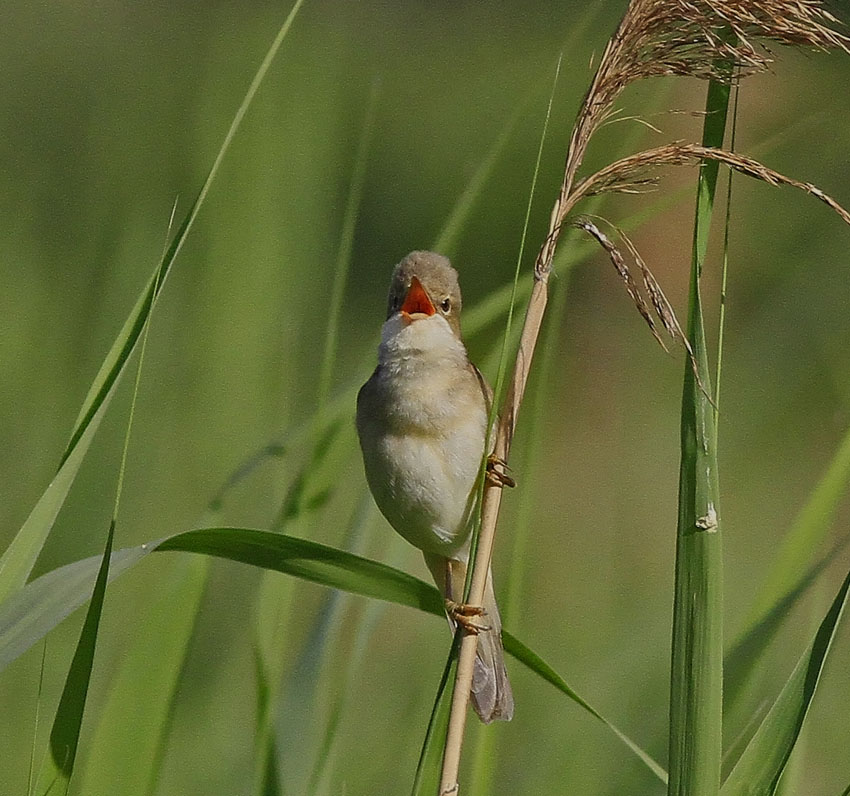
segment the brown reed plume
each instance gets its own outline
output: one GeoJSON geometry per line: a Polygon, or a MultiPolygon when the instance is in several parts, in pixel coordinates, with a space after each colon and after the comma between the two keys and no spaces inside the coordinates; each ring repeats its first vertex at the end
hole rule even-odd
{"type": "MultiPolygon", "coordinates": [[[[775,44],[823,50],[835,48],[850,52],[850,40],[839,28],[839,21],[827,11],[822,0],[631,0],[623,18],[604,51],[573,128],[568,147],[562,183],[551,213],[549,229],[534,264],[534,282],[513,370],[497,428],[493,455],[506,463],[548,297],[548,282],[559,237],[569,214],[580,200],[592,194],[615,191],[637,192],[655,182],[655,169],[665,166],[694,165],[710,159],[772,185],[788,185],[805,191],[822,200],[850,224],[850,213],[815,186],[784,176],[756,161],[724,150],[679,141],[620,159],[576,183],[576,178],[594,132],[617,113],[613,105],[625,87],[645,77],[675,75],[731,81],[768,68],[772,55],[765,45],[775,44]]],[[[623,235],[619,235],[641,276],[645,298],[630,271],[626,257],[592,220],[583,217],[574,223],[592,235],[608,253],[639,311],[661,343],[653,311],[673,340],[684,344],[693,362],[693,356],[669,302],[633,244],[623,235]]],[[[458,793],[457,777],[477,642],[476,635],[467,632],[462,639],[443,760],[440,795],[458,793]]],[[[481,607],[501,500],[501,487],[488,481],[484,488],[480,531],[468,600],[470,605],[481,607]]]]}

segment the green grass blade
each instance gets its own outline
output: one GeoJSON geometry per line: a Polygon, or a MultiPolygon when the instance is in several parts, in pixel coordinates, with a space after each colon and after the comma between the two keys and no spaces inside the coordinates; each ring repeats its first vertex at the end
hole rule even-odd
{"type": "Polygon", "coordinates": [[[352,256],[354,237],[364,186],[379,93],[379,83],[374,80],[368,100],[353,165],[351,179],[345,206],[331,293],[327,308],[328,320],[318,382],[317,399],[318,415],[322,414],[330,393],[337,356],[340,322],[352,256]]]}
{"type": "Polygon", "coordinates": [[[728,714],[735,710],[738,701],[744,693],[752,672],[793,608],[817,578],[835,559],[838,553],[848,544],[846,537],[833,547],[829,552],[816,562],[784,593],[780,595],[772,607],[737,640],[725,657],[724,668],[725,672],[724,685],[724,713],[728,714]]]}
{"type": "MultiPolygon", "coordinates": [[[[280,534],[250,529],[220,528],[188,531],[159,543],[157,550],[180,550],[217,556],[294,575],[302,579],[415,608],[442,617],[444,613],[443,601],[435,587],[391,567],[330,547],[280,534]]],[[[626,736],[605,719],[571,688],[535,653],[508,633],[504,633],[505,650],[541,677],[551,683],[615,732],[620,739],[626,741],[626,736]]],[[[651,758],[644,752],[639,757],[657,775],[663,778],[663,770],[648,763],[651,758]]],[[[636,754],[639,747],[630,740],[626,743],[636,754]]]]}
{"type": "MultiPolygon", "coordinates": [[[[35,579],[0,606],[0,670],[28,650],[76,609],[83,605],[91,596],[93,583],[103,558],[99,555],[69,564],[51,571],[35,579]]],[[[118,550],[112,555],[109,570],[110,581],[134,565],[154,548],[150,544],[118,550]]]]}
{"type": "Polygon", "coordinates": [[[147,796],[154,792],[178,680],[185,658],[207,577],[210,559],[190,557],[179,561],[165,583],[160,580],[155,601],[138,611],[139,617],[129,649],[122,653],[120,667],[111,680],[107,700],[101,712],[91,741],[90,752],[84,768],[81,792],[89,796],[108,796],[119,793],[123,796],[147,796]]]}
{"type": "MultiPolygon", "coordinates": [[[[365,181],[379,92],[379,83],[376,79],[372,84],[356,149],[340,232],[337,255],[327,311],[328,321],[319,371],[315,408],[312,418],[309,451],[306,464],[299,477],[291,486],[273,527],[279,531],[290,523],[300,521],[308,511],[322,507],[330,497],[336,478],[324,482],[321,467],[339,431],[346,426],[340,418],[325,427],[326,412],[337,361],[339,331],[352,255],[354,238],[365,181]]],[[[282,639],[290,635],[292,584],[265,576],[257,598],[258,667],[261,671],[265,689],[264,702],[256,745],[255,791],[259,793],[275,792],[281,786],[274,778],[284,769],[279,760],[279,753],[291,750],[291,745],[277,741],[274,730],[274,716],[280,712],[278,693],[282,675],[283,660],[282,639]]]]}
{"type": "MultiPolygon", "coordinates": [[[[36,792],[47,794],[55,789],[66,794],[74,770],[79,740],[91,677],[102,609],[109,577],[109,569],[116,525],[121,499],[140,383],[150,324],[151,314],[148,313],[143,329],[140,352],[117,479],[113,509],[105,547],[89,607],[57,710],[50,736],[50,755],[45,758],[36,786],[36,792]]],[[[170,217],[166,243],[169,236],[176,206],[176,201],[170,217]]],[[[153,288],[156,294],[160,285],[158,277],[153,288]]]]}
{"type": "Polygon", "coordinates": [[[278,765],[278,752],[276,740],[271,732],[270,721],[270,712],[273,690],[268,678],[268,674],[262,653],[257,644],[254,649],[257,707],[256,738],[260,740],[256,744],[254,784],[254,792],[261,796],[280,796],[280,771],[278,765]]]}
{"type": "Polygon", "coordinates": [[[444,611],[444,602],[435,588],[414,577],[388,566],[335,548],[310,541],[272,532],[241,528],[209,528],[186,531],[157,544],[157,551],[179,551],[201,553],[237,561],[266,569],[285,573],[307,581],[407,606],[442,616],[444,611]]]}
{"type": "MultiPolygon", "coordinates": [[[[724,684],[724,718],[734,726],[749,722],[744,714],[746,698],[752,689],[751,685],[759,661],[791,610],[812,583],[847,543],[847,538],[841,540],[826,554],[813,563],[808,563],[828,532],[850,475],[850,430],[848,430],[825,472],[796,518],[781,547],[763,587],[757,603],[759,610],[727,654],[725,661],[726,673],[724,684]],[[773,595],[774,602],[761,608],[766,595],[773,595]]],[[[724,759],[724,768],[734,765],[740,750],[729,749],[724,759]]]]}
{"type": "Polygon", "coordinates": [[[770,567],[752,612],[753,619],[764,615],[777,600],[804,572],[829,532],[836,511],[850,481],[850,429],[848,429],[826,470],[785,537],[770,567]]]}
{"type": "Polygon", "coordinates": [[[549,664],[510,633],[503,631],[503,639],[505,651],[522,663],[545,680],[550,683],[602,723],[639,758],[658,779],[665,783],[668,779],[667,773],[656,761],[610,721],[601,714],[567,684],[549,664]]]}
{"type": "MultiPolygon", "coordinates": [[[[495,383],[493,387],[493,400],[489,410],[487,432],[477,485],[478,496],[474,522],[470,536],[468,558],[470,562],[475,561],[481,524],[481,511],[485,489],[484,471],[486,464],[487,452],[491,447],[491,437],[499,409],[501,392],[507,370],[508,350],[512,337],[512,321],[517,300],[522,262],[541,161],[562,61],[559,56],[549,97],[532,177],[504,327],[495,383]]],[[[443,722],[437,711],[449,710],[445,703],[452,703],[456,682],[453,676],[446,684],[445,677],[439,684],[415,778],[416,784],[427,779],[429,792],[433,790],[433,779],[439,785],[441,764],[436,751],[446,749],[449,717],[447,713],[443,722]]],[[[444,668],[444,674],[451,671],[457,672],[456,660],[460,647],[461,629],[459,625],[444,668]]],[[[467,571],[463,592],[465,601],[471,586],[474,567],[470,566],[467,571]]]]}
{"type": "Polygon", "coordinates": [[[113,344],[92,384],[81,409],[56,475],[7,549],[0,560],[0,603],[25,584],[61,508],[128,361],[138,342],[144,326],[175,259],[179,253],[216,176],[222,161],[252,101],[304,0],[297,0],[274,39],[236,112],[211,168],[197,196],[167,251],[136,303],[113,344]]]}
{"type": "MultiPolygon", "coordinates": [[[[723,351],[726,323],[726,302],[728,279],[730,228],[734,173],[730,169],[728,176],[724,224],[723,246],[718,324],[717,358],[715,376],[715,385],[714,400],[715,408],[719,415],[723,351]]],[[[734,152],[736,146],[739,92],[739,87],[737,83],[734,87],[734,100],[731,125],[729,151],[734,152]]],[[[718,443],[718,427],[715,426],[715,448],[718,443]]]]}
{"type": "MultiPolygon", "coordinates": [[[[671,674],[669,744],[669,796],[714,795],[719,790],[722,744],[722,559],[714,409],[707,395],[711,381],[704,331],[699,282],[706,253],[717,179],[717,165],[704,164],[700,171],[695,221],[688,318],[688,335],[699,375],[698,382],[690,362],[686,362],[682,402],[681,453],[671,674]]],[[[703,139],[706,146],[722,145],[729,94],[729,86],[712,81],[709,85],[703,139]]]]}
{"type": "MultiPolygon", "coordinates": [[[[307,789],[307,793],[325,794],[339,792],[333,779],[334,773],[334,754],[338,736],[346,711],[347,702],[357,693],[358,683],[364,672],[362,667],[365,656],[373,645],[372,641],[380,620],[384,617],[387,607],[383,602],[373,601],[359,616],[356,621],[355,636],[349,648],[340,654],[345,656],[345,665],[337,677],[336,688],[336,695],[307,789]]],[[[409,552],[399,536],[390,543],[390,557],[399,560],[408,558],[409,552]]],[[[347,774],[347,768],[341,773],[344,778],[347,774]]],[[[372,513],[378,512],[372,504],[372,513]]],[[[345,623],[352,624],[350,618],[345,623]]]]}
{"type": "MultiPolygon", "coordinates": [[[[214,556],[285,573],[318,584],[414,608],[444,619],[444,602],[435,587],[392,567],[332,547],[270,531],[240,528],[206,528],[187,531],[162,540],[117,551],[111,557],[110,580],[128,569],[152,551],[182,551],[214,556]]],[[[12,649],[19,654],[34,644],[88,598],[101,557],[92,557],[47,573],[26,586],[9,604],[0,607],[0,661],[7,659],[12,649]]],[[[640,747],[616,729],[571,688],[550,666],[519,640],[505,632],[504,637],[506,651],[608,726],[637,754],[640,747]]],[[[663,773],[659,767],[650,765],[646,752],[638,756],[660,777],[663,773]]]]}
{"type": "Polygon", "coordinates": [[[525,109],[524,104],[519,104],[505,124],[453,207],[437,237],[431,245],[431,250],[447,255],[451,254],[475,204],[507,145],[525,109]]]}
{"type": "Polygon", "coordinates": [[[48,794],[66,793],[74,768],[80,732],[90,681],[99,625],[108,577],[115,525],[114,520],[110,525],[105,547],[88,610],[57,710],[50,736],[50,752],[44,760],[36,784],[35,793],[41,796],[48,794]]]}
{"type": "Polygon", "coordinates": [[[457,669],[457,650],[460,636],[455,637],[440,680],[423,742],[410,796],[431,796],[439,792],[443,754],[451,707],[452,693],[451,685],[454,681],[457,669]]]}
{"type": "MultiPolygon", "coordinates": [[[[315,794],[323,769],[321,749],[313,768],[313,783],[304,790],[303,783],[296,783],[292,780],[309,768],[303,764],[313,757],[316,745],[329,750],[325,745],[332,742],[332,736],[324,742],[318,741],[317,732],[322,725],[330,726],[334,721],[330,714],[334,709],[330,700],[321,699],[328,686],[322,678],[325,660],[330,656],[342,633],[350,631],[352,622],[343,622],[343,614],[350,601],[348,595],[337,590],[329,590],[325,594],[312,620],[309,631],[298,652],[290,663],[278,709],[277,734],[279,753],[279,769],[287,772],[286,789],[315,794]]],[[[343,548],[356,554],[363,549],[367,530],[373,528],[377,510],[370,494],[364,490],[348,524],[343,548]]]]}
{"type": "Polygon", "coordinates": [[[800,659],[776,700],[722,788],[722,796],[771,796],[775,791],[800,732],[813,698],[847,600],[850,578],[848,573],[820,626],[813,641],[800,659]]]}
{"type": "Polygon", "coordinates": [[[73,483],[86,452],[102,419],[114,391],[109,391],[91,418],[75,445],[42,495],[0,560],[0,605],[23,587],[27,580],[73,483]]]}
{"type": "Polygon", "coordinates": [[[42,653],[39,672],[39,678],[36,699],[35,713],[33,727],[33,735],[30,753],[30,757],[26,792],[27,796],[30,796],[34,784],[36,752],[43,689],[47,647],[47,642],[45,638],[42,648],[42,653]]]}

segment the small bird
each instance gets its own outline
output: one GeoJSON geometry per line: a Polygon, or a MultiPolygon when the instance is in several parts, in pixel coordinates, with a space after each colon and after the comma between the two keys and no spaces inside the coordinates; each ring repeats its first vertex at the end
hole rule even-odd
{"type": "MultiPolygon", "coordinates": [[[[470,537],[477,500],[476,483],[484,452],[492,390],[478,369],[470,362],[461,336],[460,317],[462,305],[457,273],[446,257],[428,251],[413,251],[396,266],[391,277],[386,320],[383,325],[377,367],[358,393],[356,422],[368,484],[381,513],[401,536],[424,552],[425,561],[445,600],[452,629],[458,621],[479,634],[471,695],[472,705],[483,722],[512,719],[514,703],[504,663],[500,619],[493,589],[492,574],[488,572],[481,624],[474,621],[476,612],[461,604],[469,557],[470,537]]],[[[490,476],[503,485],[512,483],[504,474],[494,470],[490,476]]]]}

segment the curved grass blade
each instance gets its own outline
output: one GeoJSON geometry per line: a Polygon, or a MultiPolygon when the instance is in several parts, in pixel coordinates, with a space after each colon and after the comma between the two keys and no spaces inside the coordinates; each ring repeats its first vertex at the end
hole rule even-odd
{"type": "MultiPolygon", "coordinates": [[[[489,561],[479,562],[476,557],[482,520],[482,510],[485,487],[484,472],[495,426],[508,364],[508,351],[512,336],[512,322],[517,300],[523,256],[543,151],[563,57],[559,56],[556,67],[540,137],[527,203],[503,333],[496,378],[493,387],[493,399],[489,408],[486,439],[476,486],[477,496],[477,509],[474,514],[469,541],[468,558],[476,565],[468,567],[463,589],[464,603],[468,597],[476,571],[489,567],[489,561]]],[[[430,780],[433,773],[438,776],[438,790],[445,787],[445,771],[453,733],[457,735],[455,747],[459,756],[464,734],[468,681],[461,686],[459,702],[458,698],[458,666],[453,663],[467,646],[468,639],[458,624],[444,671],[453,670],[455,674],[448,687],[441,680],[428,726],[425,743],[428,748],[423,747],[416,775],[416,782],[425,777],[430,780]],[[436,714],[446,700],[451,704],[451,711],[445,722],[439,721],[436,714]],[[433,747],[445,750],[440,763],[441,773],[432,765],[437,755],[428,751],[433,747]],[[428,765],[427,774],[421,774],[421,768],[428,765]],[[459,725],[453,722],[455,715],[460,717],[459,725]]]]}
{"type": "MultiPolygon", "coordinates": [[[[357,684],[363,673],[362,665],[380,620],[385,616],[388,604],[373,600],[354,620],[355,636],[347,650],[343,651],[340,643],[338,655],[345,657],[345,665],[341,671],[337,670],[336,694],[306,792],[311,794],[324,795],[340,792],[341,784],[335,770],[335,749],[337,740],[346,712],[347,703],[357,691],[357,684]]],[[[408,558],[410,553],[401,537],[394,537],[385,552],[390,561],[399,562],[408,558]]],[[[370,502],[373,512],[377,511],[370,495],[366,494],[370,502]]],[[[347,768],[340,773],[344,779],[347,775],[347,768]]],[[[345,624],[352,625],[350,614],[345,624]]]]}
{"type": "MultiPolygon", "coordinates": [[[[444,602],[436,588],[392,567],[327,546],[266,531],[232,528],[189,530],[156,545],[159,551],[180,550],[218,556],[282,572],[320,584],[411,607],[442,617],[444,613],[444,602]]],[[[506,632],[502,634],[506,651],[541,677],[551,683],[612,730],[659,778],[664,779],[663,769],[652,761],[651,757],[580,697],[551,667],[519,640],[506,632]]]]}
{"type": "Polygon", "coordinates": [[[20,530],[0,559],[0,603],[25,584],[61,508],[128,361],[138,343],[142,330],[167,277],[173,263],[180,251],[215,178],[221,163],[252,101],[304,0],[297,0],[267,52],[236,112],[210,170],[198,194],[161,261],[150,278],[113,344],[91,386],[82,407],[56,474],[20,530]]]}
{"type": "MultiPolygon", "coordinates": [[[[275,530],[282,530],[290,522],[298,522],[310,510],[321,507],[330,497],[336,477],[323,482],[321,465],[340,430],[349,426],[341,416],[323,429],[338,357],[339,331],[352,257],[354,240],[364,188],[381,83],[375,78],[370,88],[352,167],[340,232],[329,300],[326,312],[328,320],[319,370],[307,462],[299,477],[292,485],[274,526],[275,530]]],[[[262,673],[261,719],[256,742],[255,793],[277,793],[281,784],[275,777],[290,769],[280,757],[286,753],[303,762],[303,749],[309,734],[304,726],[289,740],[283,735],[275,736],[275,716],[286,713],[288,718],[292,705],[286,705],[286,697],[291,696],[311,727],[317,718],[315,711],[302,708],[312,699],[311,689],[317,678],[310,678],[308,687],[285,688],[280,698],[284,656],[276,638],[283,639],[290,635],[289,628],[295,616],[291,610],[292,584],[264,576],[257,599],[258,669],[262,673]]],[[[325,628],[318,638],[312,637],[309,651],[305,649],[296,666],[306,664],[312,670],[318,670],[331,636],[329,629],[325,628]],[[304,659],[304,655],[313,657],[308,663],[304,659]]],[[[292,725],[291,721],[279,722],[286,732],[292,725]]],[[[328,602],[339,602],[339,595],[328,596],[328,602]]],[[[309,535],[309,528],[303,528],[303,535],[309,535]]]]}
{"type": "Polygon", "coordinates": [[[666,784],[668,780],[667,772],[647,753],[571,688],[556,671],[539,656],[510,633],[503,631],[503,640],[505,651],[541,677],[550,683],[601,722],[619,738],[649,769],[659,780],[666,784]]]}
{"type": "MultiPolygon", "coordinates": [[[[719,521],[719,492],[714,408],[707,394],[711,381],[704,329],[700,292],[700,278],[706,254],[718,172],[717,164],[705,163],[700,171],[694,232],[687,333],[696,367],[686,362],[682,397],[681,448],[671,675],[669,741],[669,796],[683,796],[696,793],[710,796],[719,790],[722,747],[722,554],[719,521]]],[[[703,137],[706,147],[723,144],[730,85],[711,80],[708,91],[703,137]]]]}
{"type": "Polygon", "coordinates": [[[92,416],[73,447],[67,455],[55,476],[42,495],[0,560],[0,605],[24,586],[70,489],[114,391],[110,390],[92,416]]]}
{"type": "MultiPolygon", "coordinates": [[[[344,629],[343,615],[350,596],[337,590],[327,590],[314,616],[307,636],[289,668],[280,698],[276,721],[278,748],[278,769],[287,772],[284,790],[316,794],[322,766],[318,759],[313,765],[312,780],[305,789],[303,781],[296,784],[294,778],[307,779],[305,763],[313,758],[315,747],[324,745],[316,737],[318,729],[323,724],[329,725],[334,721],[329,715],[333,709],[329,699],[326,703],[320,697],[328,688],[322,677],[325,660],[330,656],[344,629]]],[[[346,530],[344,549],[359,552],[363,547],[367,529],[372,527],[377,510],[369,494],[365,492],[359,500],[346,530]]],[[[346,668],[354,664],[349,659],[346,668]]]]}
{"type": "MultiPolygon", "coordinates": [[[[444,601],[435,587],[392,567],[325,545],[269,531],[241,528],[206,528],[187,531],[158,541],[112,553],[109,575],[110,581],[152,551],[181,551],[214,556],[285,573],[318,584],[410,607],[444,618],[444,601]]],[[[93,557],[60,568],[38,578],[28,585],[8,604],[0,607],[0,661],[9,660],[12,649],[19,654],[33,645],[72,611],[84,603],[91,592],[91,585],[100,557],[93,557]]],[[[656,765],[650,765],[651,758],[589,705],[547,664],[529,648],[509,633],[504,633],[505,649],[542,678],[554,685],[597,719],[602,721],[661,778],[663,771],[656,765]]]]}
{"type": "Polygon", "coordinates": [[[847,544],[850,539],[846,538],[838,543],[824,556],[809,568],[785,593],[780,595],[772,607],[737,640],[725,657],[724,700],[724,710],[727,714],[732,711],[745,690],[753,670],[757,665],[766,649],[774,639],[779,628],[802,596],[821,574],[835,559],[837,555],[847,544]]]}
{"type": "Polygon", "coordinates": [[[835,635],[836,629],[846,606],[850,577],[848,573],[821,624],[813,641],[798,662],[775,702],[721,789],[722,796],[773,796],[800,732],[813,698],[835,635]]]}
{"type": "MultiPolygon", "coordinates": [[[[98,555],[69,564],[48,572],[29,583],[0,606],[0,670],[25,652],[90,598],[93,584],[103,558],[98,555]]],[[[111,557],[108,576],[110,581],[131,567],[153,550],[154,545],[142,545],[115,551],[111,557]]]]}
{"type": "Polygon", "coordinates": [[[87,796],[108,796],[119,793],[123,796],[146,796],[154,792],[179,676],[183,666],[196,617],[206,583],[210,559],[189,557],[179,561],[165,583],[160,583],[155,600],[141,611],[129,649],[122,653],[120,667],[111,681],[107,700],[99,716],[84,769],[81,790],[87,796]]]}
{"type": "Polygon", "coordinates": [[[82,721],[90,680],[99,624],[108,578],[115,526],[114,519],[110,525],[105,547],[88,610],[57,710],[50,736],[50,752],[43,762],[36,784],[35,793],[41,796],[51,793],[66,793],[74,767],[82,721]]]}
{"type": "Polygon", "coordinates": [[[848,429],[827,468],[783,540],[767,574],[752,612],[752,618],[762,617],[787,589],[804,574],[808,563],[828,534],[836,511],[850,481],[850,429],[848,429]]]}
{"type": "Polygon", "coordinates": [[[157,551],[183,551],[215,556],[292,575],[301,579],[366,596],[384,600],[442,616],[444,611],[444,602],[435,588],[412,576],[375,561],[357,556],[342,550],[310,541],[272,532],[241,528],[207,528],[187,531],[168,538],[156,545],[157,551]]]}
{"type": "MultiPolygon", "coordinates": [[[[44,760],[35,790],[44,794],[50,793],[58,782],[60,792],[66,793],[74,770],[78,745],[91,677],[101,615],[108,582],[109,568],[122,492],[139,388],[150,326],[151,315],[149,313],[143,327],[140,351],[118,473],[112,515],[103,556],[86,617],[59,703],[50,736],[50,755],[44,760]]],[[[175,201],[169,222],[169,234],[176,207],[175,201]]],[[[154,285],[154,293],[160,288],[158,279],[154,285]]]]}
{"type": "Polygon", "coordinates": [[[439,792],[443,754],[450,713],[452,696],[450,684],[454,682],[458,663],[457,654],[460,637],[455,635],[438,687],[422,746],[410,796],[431,796],[439,792]]]}

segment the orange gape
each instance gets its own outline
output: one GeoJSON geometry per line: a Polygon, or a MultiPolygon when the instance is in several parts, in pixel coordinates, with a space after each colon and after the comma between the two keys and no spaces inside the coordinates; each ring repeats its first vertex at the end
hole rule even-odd
{"type": "Polygon", "coordinates": [[[413,276],[408,291],[401,309],[401,313],[408,316],[419,313],[429,316],[435,315],[435,309],[431,301],[418,278],[413,276]]]}

